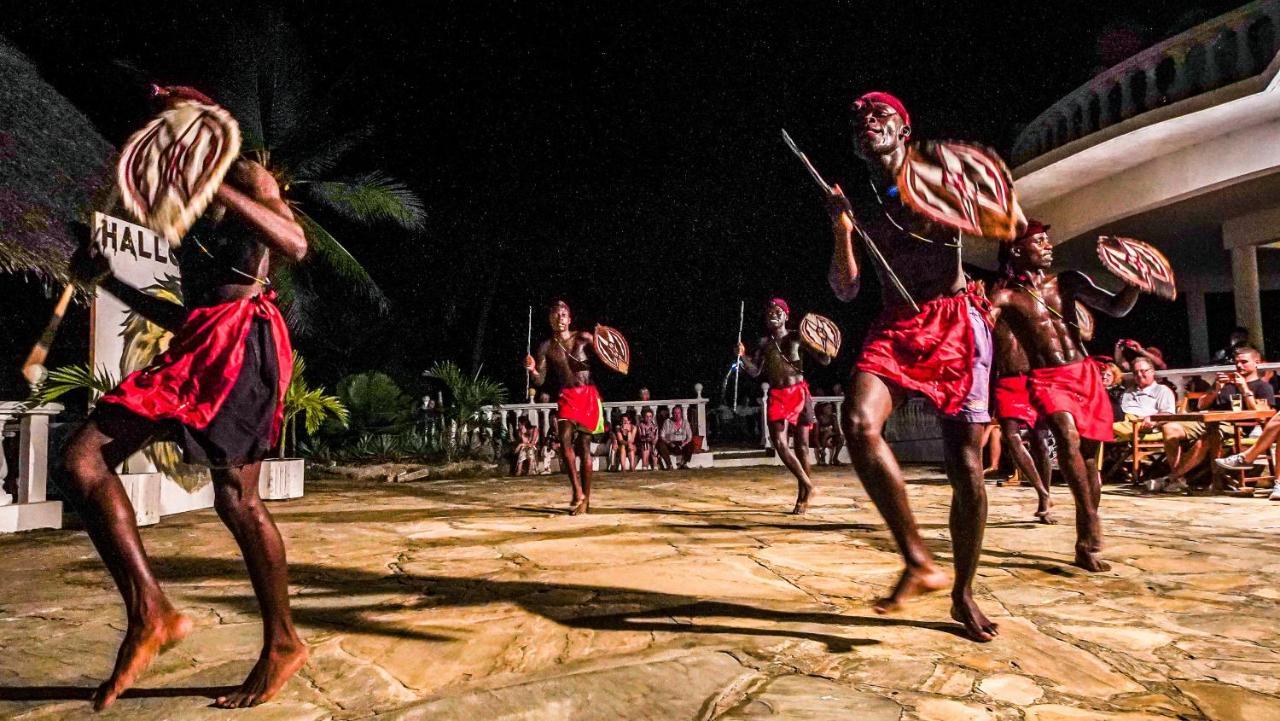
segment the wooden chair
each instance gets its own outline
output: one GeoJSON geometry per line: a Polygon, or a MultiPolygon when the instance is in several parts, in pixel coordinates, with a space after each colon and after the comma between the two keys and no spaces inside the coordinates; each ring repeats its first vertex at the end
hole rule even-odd
{"type": "MultiPolygon", "coordinates": [[[[1224,489],[1226,480],[1233,481],[1236,488],[1240,489],[1240,495],[1253,496],[1257,488],[1265,488],[1276,481],[1276,450],[1274,445],[1263,454],[1267,467],[1266,474],[1252,476],[1248,475],[1252,469],[1238,470],[1226,470],[1219,468],[1216,464],[1212,464],[1212,487],[1216,492],[1224,489]]],[[[1250,437],[1245,431],[1251,432],[1253,428],[1262,426],[1265,422],[1249,421],[1248,422],[1232,423],[1234,442],[1233,453],[1240,453],[1257,442],[1257,438],[1250,437]]],[[[1227,445],[1223,444],[1220,450],[1219,457],[1227,455],[1227,445]]]]}

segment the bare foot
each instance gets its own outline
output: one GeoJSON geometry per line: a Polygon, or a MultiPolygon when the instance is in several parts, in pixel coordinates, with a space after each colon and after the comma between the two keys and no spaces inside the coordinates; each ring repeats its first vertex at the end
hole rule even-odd
{"type": "Polygon", "coordinates": [[[978,607],[970,595],[962,599],[953,599],[953,604],[951,610],[951,617],[965,627],[965,636],[974,641],[986,643],[993,640],[998,633],[998,625],[987,618],[978,607]]]}
{"type": "Polygon", "coordinates": [[[116,663],[111,676],[98,687],[92,698],[94,709],[100,711],[110,706],[120,694],[132,686],[134,682],[147,668],[154,658],[182,640],[190,633],[193,623],[190,618],[171,609],[138,625],[130,624],[118,653],[116,663]]]}
{"type": "Polygon", "coordinates": [[[220,697],[215,701],[214,705],[221,708],[241,708],[259,705],[273,698],[290,678],[306,663],[309,654],[306,646],[296,640],[289,645],[271,649],[264,649],[258,661],[245,680],[237,690],[226,696],[220,697]]]}
{"type": "Polygon", "coordinates": [[[1075,558],[1073,565],[1077,566],[1087,571],[1094,572],[1102,572],[1109,571],[1111,566],[1097,557],[1093,551],[1089,551],[1077,549],[1075,558]]]}
{"type": "Polygon", "coordinates": [[[1049,510],[1039,510],[1034,515],[1037,519],[1039,523],[1047,525],[1056,525],[1058,522],[1056,518],[1052,516],[1052,512],[1049,510]]]}
{"type": "Polygon", "coordinates": [[[888,597],[878,600],[874,605],[874,609],[877,613],[884,614],[900,610],[904,603],[916,597],[941,590],[950,586],[952,580],[947,573],[933,566],[929,566],[919,570],[905,569],[892,592],[888,597]]]}
{"type": "Polygon", "coordinates": [[[568,513],[569,515],[574,516],[579,515],[586,511],[586,501],[585,500],[572,501],[568,513]]]}
{"type": "Polygon", "coordinates": [[[803,515],[807,512],[809,504],[815,493],[815,488],[813,484],[805,484],[801,483],[799,487],[796,503],[791,513],[794,515],[803,515]]]}

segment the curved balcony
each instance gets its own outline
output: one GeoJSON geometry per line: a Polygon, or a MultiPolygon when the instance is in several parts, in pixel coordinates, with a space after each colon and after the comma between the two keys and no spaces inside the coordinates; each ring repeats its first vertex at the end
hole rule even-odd
{"type": "Polygon", "coordinates": [[[1280,24],[1280,0],[1257,0],[1149,48],[1088,81],[1035,118],[1018,136],[1011,156],[1017,167],[1057,149],[1142,114],[1264,74],[1275,62],[1280,24]]]}

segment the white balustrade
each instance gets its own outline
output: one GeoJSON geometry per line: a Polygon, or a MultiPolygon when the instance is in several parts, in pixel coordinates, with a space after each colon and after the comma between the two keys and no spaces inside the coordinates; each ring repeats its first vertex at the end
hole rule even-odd
{"type": "Polygon", "coordinates": [[[47,500],[49,419],[64,409],[62,405],[54,403],[31,409],[19,402],[0,402],[0,480],[7,479],[10,471],[5,460],[4,446],[8,441],[5,436],[5,429],[11,429],[14,422],[18,423],[17,451],[18,461],[16,484],[16,498],[0,490],[0,532],[10,532],[40,528],[61,528],[62,502],[47,500]]]}
{"type": "MultiPolygon", "coordinates": [[[[603,403],[606,421],[613,417],[615,411],[619,414],[631,414],[638,421],[644,409],[653,410],[656,416],[662,408],[670,412],[677,407],[681,408],[685,418],[695,426],[696,434],[702,437],[702,453],[710,450],[707,428],[706,406],[709,401],[702,396],[703,385],[699,383],[694,385],[695,397],[679,399],[660,399],[621,401],[607,401],[603,403]]],[[[492,418],[494,413],[498,413],[506,427],[514,429],[521,417],[526,417],[544,435],[552,430],[550,415],[557,410],[557,403],[520,403],[485,407],[481,409],[483,418],[492,418]]]]}
{"type": "Polygon", "coordinates": [[[1280,0],[1256,0],[1146,49],[1089,80],[1039,115],[1020,133],[1013,150],[1014,165],[1020,165],[1065,144],[1147,111],[1228,85],[1239,80],[1256,75],[1270,65],[1275,66],[1276,39],[1280,34],[1280,0]],[[1250,42],[1250,34],[1259,42],[1270,40],[1270,45],[1257,47],[1258,53],[1265,61],[1261,69],[1250,42]],[[1146,80],[1141,95],[1135,95],[1134,83],[1137,76],[1146,80]],[[1161,67],[1172,69],[1172,74],[1161,89],[1158,77],[1166,74],[1161,67]],[[1076,129],[1070,119],[1082,117],[1082,127],[1076,129]],[[1091,110],[1092,106],[1099,108],[1095,119],[1091,110]]]}

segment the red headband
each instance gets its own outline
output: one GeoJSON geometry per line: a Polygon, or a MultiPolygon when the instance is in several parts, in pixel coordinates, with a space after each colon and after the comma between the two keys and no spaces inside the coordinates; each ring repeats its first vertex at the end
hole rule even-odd
{"type": "Polygon", "coordinates": [[[902,117],[905,126],[911,126],[910,116],[901,100],[889,93],[881,91],[872,91],[864,94],[855,100],[853,105],[856,109],[858,103],[863,102],[869,103],[874,102],[882,103],[891,107],[902,117]]]}
{"type": "Polygon", "coordinates": [[[185,99],[208,105],[216,106],[218,104],[199,91],[189,86],[160,86],[152,83],[151,88],[151,93],[152,97],[168,100],[185,99]]]}
{"type": "Polygon", "coordinates": [[[1051,226],[1034,219],[1029,219],[1025,230],[1014,240],[1019,240],[1031,237],[1040,233],[1047,233],[1051,226]]]}
{"type": "Polygon", "coordinates": [[[789,316],[791,312],[786,301],[780,298],[774,298],[769,301],[768,306],[776,306],[781,309],[789,316]]]}

